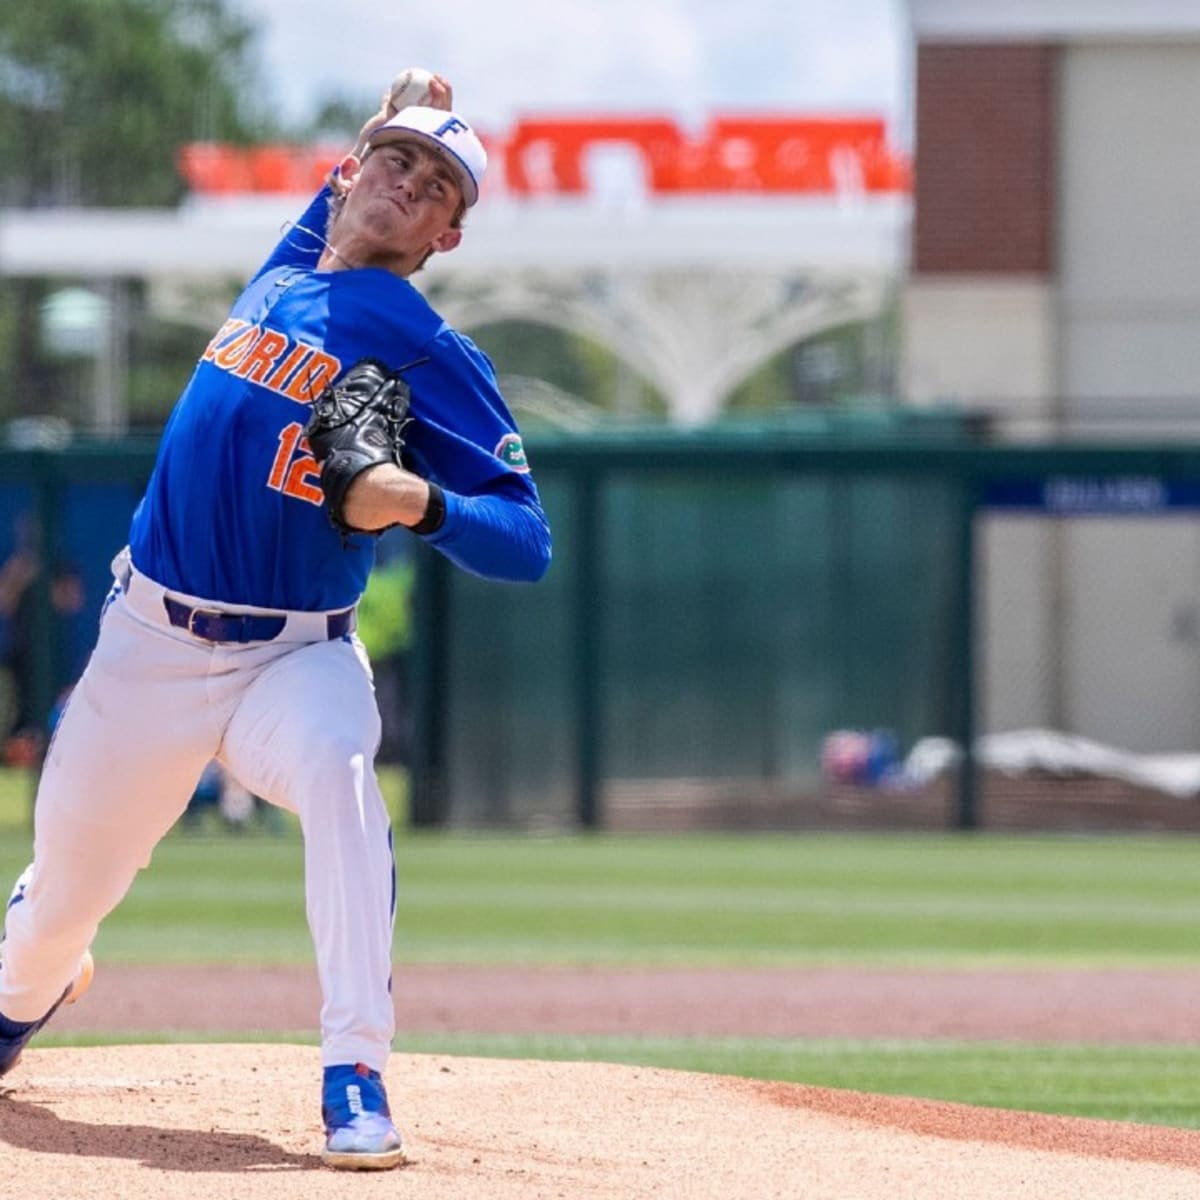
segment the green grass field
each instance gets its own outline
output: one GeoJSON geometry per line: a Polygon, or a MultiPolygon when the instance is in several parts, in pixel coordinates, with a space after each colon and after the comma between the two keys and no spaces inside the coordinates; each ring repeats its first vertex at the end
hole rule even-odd
{"type": "MultiPolygon", "coordinates": [[[[790,965],[828,962],[937,965],[1200,965],[1200,842],[1182,839],[1077,839],[928,836],[529,837],[399,834],[396,840],[398,871],[397,960],[430,962],[790,965]]],[[[103,927],[96,949],[111,961],[307,962],[311,958],[302,898],[302,845],[296,834],[199,837],[174,832],[161,844],[124,903],[103,927]]],[[[29,855],[24,837],[0,849],[0,873],[13,878],[29,855]]]]}
{"type": "MultiPolygon", "coordinates": [[[[812,835],[518,837],[399,833],[396,840],[399,900],[395,954],[398,962],[660,964],[781,966],[824,963],[959,966],[1200,966],[1200,840],[1178,837],[1084,837],[812,835]]],[[[1200,1127],[1200,1048],[927,1043],[581,1038],[405,1038],[405,1050],[622,1061],[1037,1110],[1200,1127]]],[[[311,953],[303,910],[301,841],[290,822],[279,835],[170,835],[96,941],[97,956],[111,962],[310,962],[311,953]]],[[[29,857],[25,786],[0,776],[0,880],[13,879],[29,857]]]]}

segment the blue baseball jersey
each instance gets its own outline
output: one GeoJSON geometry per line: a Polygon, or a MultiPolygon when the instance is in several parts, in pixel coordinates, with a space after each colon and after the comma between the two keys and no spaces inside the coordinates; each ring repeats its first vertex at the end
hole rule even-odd
{"type": "Polygon", "coordinates": [[[325,189],[288,233],[236,302],[227,321],[210,341],[165,428],[151,480],[131,524],[130,549],[137,569],[171,590],[217,601],[287,610],[333,610],[357,602],[374,560],[374,536],[351,535],[346,545],[328,519],[317,466],[303,433],[313,398],[357,361],[370,355],[403,372],[411,390],[411,421],[406,428],[405,466],[445,490],[446,516],[442,528],[424,538],[462,568],[489,578],[535,581],[547,569],[551,550],[550,533],[513,419],[500,394],[490,360],[468,339],[448,326],[409,282],[380,268],[317,272],[330,195],[325,189]]]}

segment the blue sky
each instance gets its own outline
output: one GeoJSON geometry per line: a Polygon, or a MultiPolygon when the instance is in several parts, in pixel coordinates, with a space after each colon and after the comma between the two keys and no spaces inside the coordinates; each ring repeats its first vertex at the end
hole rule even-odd
{"type": "Polygon", "coordinates": [[[911,64],[905,0],[523,0],[518,6],[499,0],[459,0],[438,6],[358,0],[236,0],[261,27],[260,59],[273,96],[288,119],[303,119],[316,97],[333,89],[374,96],[403,66],[422,65],[446,74],[455,85],[457,106],[480,127],[502,128],[522,113],[656,111],[698,124],[713,110],[880,113],[891,121],[893,142],[909,142],[911,64]]]}

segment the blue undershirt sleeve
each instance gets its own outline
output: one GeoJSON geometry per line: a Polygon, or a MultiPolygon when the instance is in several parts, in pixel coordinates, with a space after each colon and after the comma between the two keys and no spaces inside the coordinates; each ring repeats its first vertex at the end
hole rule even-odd
{"type": "Polygon", "coordinates": [[[516,484],[502,479],[486,492],[468,496],[445,491],[446,516],[442,528],[423,538],[462,569],[488,579],[513,582],[536,582],[545,574],[551,559],[551,536],[549,526],[532,485],[516,484]]]}

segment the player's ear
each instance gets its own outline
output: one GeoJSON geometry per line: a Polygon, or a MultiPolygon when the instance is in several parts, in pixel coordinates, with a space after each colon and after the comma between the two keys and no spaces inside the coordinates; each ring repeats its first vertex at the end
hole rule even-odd
{"type": "Polygon", "coordinates": [[[353,154],[347,154],[331,173],[330,178],[331,185],[336,193],[347,194],[352,187],[362,167],[362,161],[353,154]]]}
{"type": "Polygon", "coordinates": [[[461,228],[450,227],[431,241],[431,247],[438,252],[447,252],[453,250],[460,244],[463,232],[461,228]]]}

